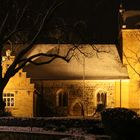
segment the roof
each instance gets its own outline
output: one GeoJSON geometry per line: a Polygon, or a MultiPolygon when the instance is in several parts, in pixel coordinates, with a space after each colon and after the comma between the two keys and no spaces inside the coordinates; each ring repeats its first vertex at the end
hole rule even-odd
{"type": "Polygon", "coordinates": [[[126,26],[126,28],[131,28],[129,29],[133,28],[138,29],[140,28],[140,10],[127,10],[129,11],[125,11],[123,14],[123,21],[126,26]]]}
{"type": "MultiPolygon", "coordinates": [[[[116,47],[115,45],[95,45],[96,49],[100,50],[102,52],[97,53],[96,51],[91,50],[91,46],[87,44],[88,45],[82,45],[84,50],[87,53],[91,53],[92,51],[92,55],[89,57],[83,57],[82,53],[77,53],[77,57],[73,57],[69,63],[65,62],[64,60],[58,59],[49,64],[42,65],[40,66],[36,66],[32,64],[28,64],[25,68],[25,71],[27,71],[27,75],[33,79],[60,80],[72,80],[83,79],[83,75],[86,79],[98,80],[107,79],[128,79],[128,75],[126,67],[122,64],[116,47]]],[[[39,44],[30,52],[29,56],[35,54],[39,52],[45,52],[50,51],[59,45],[56,44],[39,44]]],[[[60,45],[63,51],[64,50],[69,47],[73,45],[69,44],[62,44],[60,45]]],[[[40,57],[35,60],[36,61],[42,61],[46,59],[47,58],[40,57]]]]}

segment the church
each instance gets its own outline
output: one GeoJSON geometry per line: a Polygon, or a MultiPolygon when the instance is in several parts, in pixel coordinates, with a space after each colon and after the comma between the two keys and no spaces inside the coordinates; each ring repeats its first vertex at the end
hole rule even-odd
{"type": "MultiPolygon", "coordinates": [[[[54,61],[47,65],[35,66],[32,64],[28,64],[24,69],[19,72],[12,78],[10,80],[5,89],[3,98],[6,103],[6,109],[11,112],[13,116],[23,117],[44,116],[93,116],[98,105],[103,104],[105,108],[123,107],[131,109],[139,113],[140,109],[140,61],[139,57],[140,47],[140,31],[137,26],[131,25],[130,27],[130,18],[128,12],[131,16],[132,11],[125,11],[122,9],[120,9],[120,13],[123,18],[123,22],[122,27],[120,31],[120,47],[121,53],[118,53],[118,47],[114,44],[97,44],[91,47],[91,44],[79,44],[90,54],[92,51],[89,49],[93,47],[97,49],[95,50],[90,57],[84,56],[80,53],[75,57],[68,63],[60,59],[54,61]],[[98,49],[100,52],[96,53],[98,49]]],[[[37,44],[33,51],[29,55],[39,52],[49,51],[50,52],[59,45],[62,48],[68,48],[73,44],[37,44]]],[[[8,65],[14,59],[14,55],[8,58],[5,56],[3,63],[5,70],[8,65]]],[[[42,61],[42,58],[38,58],[34,61],[42,61]]]]}

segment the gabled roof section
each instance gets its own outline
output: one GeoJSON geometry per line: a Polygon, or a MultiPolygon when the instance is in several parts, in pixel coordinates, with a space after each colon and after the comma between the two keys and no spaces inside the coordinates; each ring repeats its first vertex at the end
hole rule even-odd
{"type": "MultiPolygon", "coordinates": [[[[90,50],[91,46],[87,44],[88,45],[83,45],[84,52],[89,53],[94,53],[89,57],[83,57],[82,53],[77,52],[77,57],[73,57],[69,63],[65,62],[64,60],[58,59],[49,64],[38,66],[32,65],[34,64],[29,64],[25,67],[25,71],[27,71],[27,74],[34,79],[58,80],[74,80],[83,79],[83,76],[85,76],[85,79],[97,80],[112,79],[128,79],[128,75],[126,67],[123,65],[121,61],[118,53],[117,48],[115,45],[95,45],[94,47],[100,51],[98,54],[97,51],[90,50]]],[[[29,56],[30,56],[39,52],[45,52],[50,51],[54,49],[58,46],[57,44],[40,44],[36,45],[35,49],[30,52],[29,56]]],[[[61,44],[62,49],[62,53],[63,52],[73,45],[70,44],[61,44]]],[[[42,57],[39,57],[39,58],[34,61],[43,61],[46,59],[42,57]]]]}

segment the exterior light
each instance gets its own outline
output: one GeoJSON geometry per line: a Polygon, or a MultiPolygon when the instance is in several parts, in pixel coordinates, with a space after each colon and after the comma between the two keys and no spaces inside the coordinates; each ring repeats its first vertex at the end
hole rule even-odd
{"type": "Polygon", "coordinates": [[[126,25],[122,25],[122,28],[125,29],[126,27],[126,25]]]}

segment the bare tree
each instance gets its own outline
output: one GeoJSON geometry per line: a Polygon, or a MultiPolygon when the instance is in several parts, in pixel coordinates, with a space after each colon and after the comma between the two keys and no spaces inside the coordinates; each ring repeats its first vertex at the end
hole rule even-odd
{"type": "MultiPolygon", "coordinates": [[[[0,110],[4,112],[5,104],[3,100],[3,91],[11,77],[12,77],[21,69],[29,63],[33,63],[35,65],[39,65],[48,64],[58,58],[68,62],[70,61],[72,57],[76,57],[76,55],[77,51],[87,57],[91,56],[92,55],[91,51],[90,53],[86,52],[83,51],[83,46],[80,46],[76,44],[71,45],[70,47],[66,49],[65,53],[62,53],[62,48],[58,45],[57,47],[53,48],[53,51],[49,52],[44,52],[46,53],[41,52],[31,55],[27,57],[27,55],[35,46],[35,44],[44,26],[50,19],[53,13],[56,9],[56,8],[60,7],[63,2],[55,0],[51,3],[51,4],[47,9],[43,3],[43,9],[40,5],[37,10],[38,10],[36,14],[32,9],[32,4],[27,0],[25,4],[24,1],[21,5],[15,0],[4,0],[6,1],[1,0],[1,9],[4,5],[4,10],[1,10],[0,23],[0,110]],[[6,44],[10,42],[10,44],[21,42],[19,43],[24,43],[24,47],[20,47],[20,51],[16,54],[14,59],[12,63],[7,69],[4,75],[3,76],[3,72],[2,57],[5,52],[6,48],[6,44]],[[46,57],[45,61],[41,62],[37,62],[33,60],[39,57],[46,57]]],[[[92,50],[93,50],[98,53],[98,52],[102,52],[92,45],[91,46],[92,50]]]]}
{"type": "Polygon", "coordinates": [[[50,62],[57,58],[61,58],[67,61],[68,61],[68,58],[70,51],[65,55],[67,56],[61,56],[58,54],[44,54],[42,53],[37,55],[31,56],[28,58],[25,57],[26,53],[27,53],[33,48],[36,41],[43,28],[44,24],[48,21],[54,10],[62,4],[62,2],[57,2],[57,0],[53,1],[51,5],[47,8],[47,5],[46,8],[45,6],[43,12],[41,7],[37,9],[41,9],[41,10],[37,12],[40,12],[35,14],[33,10],[32,12],[31,5],[28,0],[24,3],[20,4],[15,0],[4,0],[6,1],[0,0],[1,4],[0,27],[0,84],[1,82],[0,89],[0,108],[3,112],[4,110],[5,104],[3,100],[3,91],[9,80],[12,76],[13,76],[22,68],[28,63],[26,62],[32,62],[32,59],[39,56],[44,55],[45,57],[45,55],[52,58],[45,62],[47,63],[51,63],[50,62]],[[6,49],[6,45],[8,42],[17,43],[18,38],[20,43],[22,36],[19,35],[19,33],[23,33],[24,35],[25,31],[28,35],[29,36],[25,39],[29,38],[26,43],[25,47],[21,49],[19,53],[16,56],[13,62],[8,68],[4,76],[3,77],[2,57],[6,49]],[[26,24],[30,23],[33,25],[31,26],[26,24]],[[34,34],[30,36],[29,37],[30,33],[34,34]],[[33,29],[35,28],[36,30],[33,29]]]}

